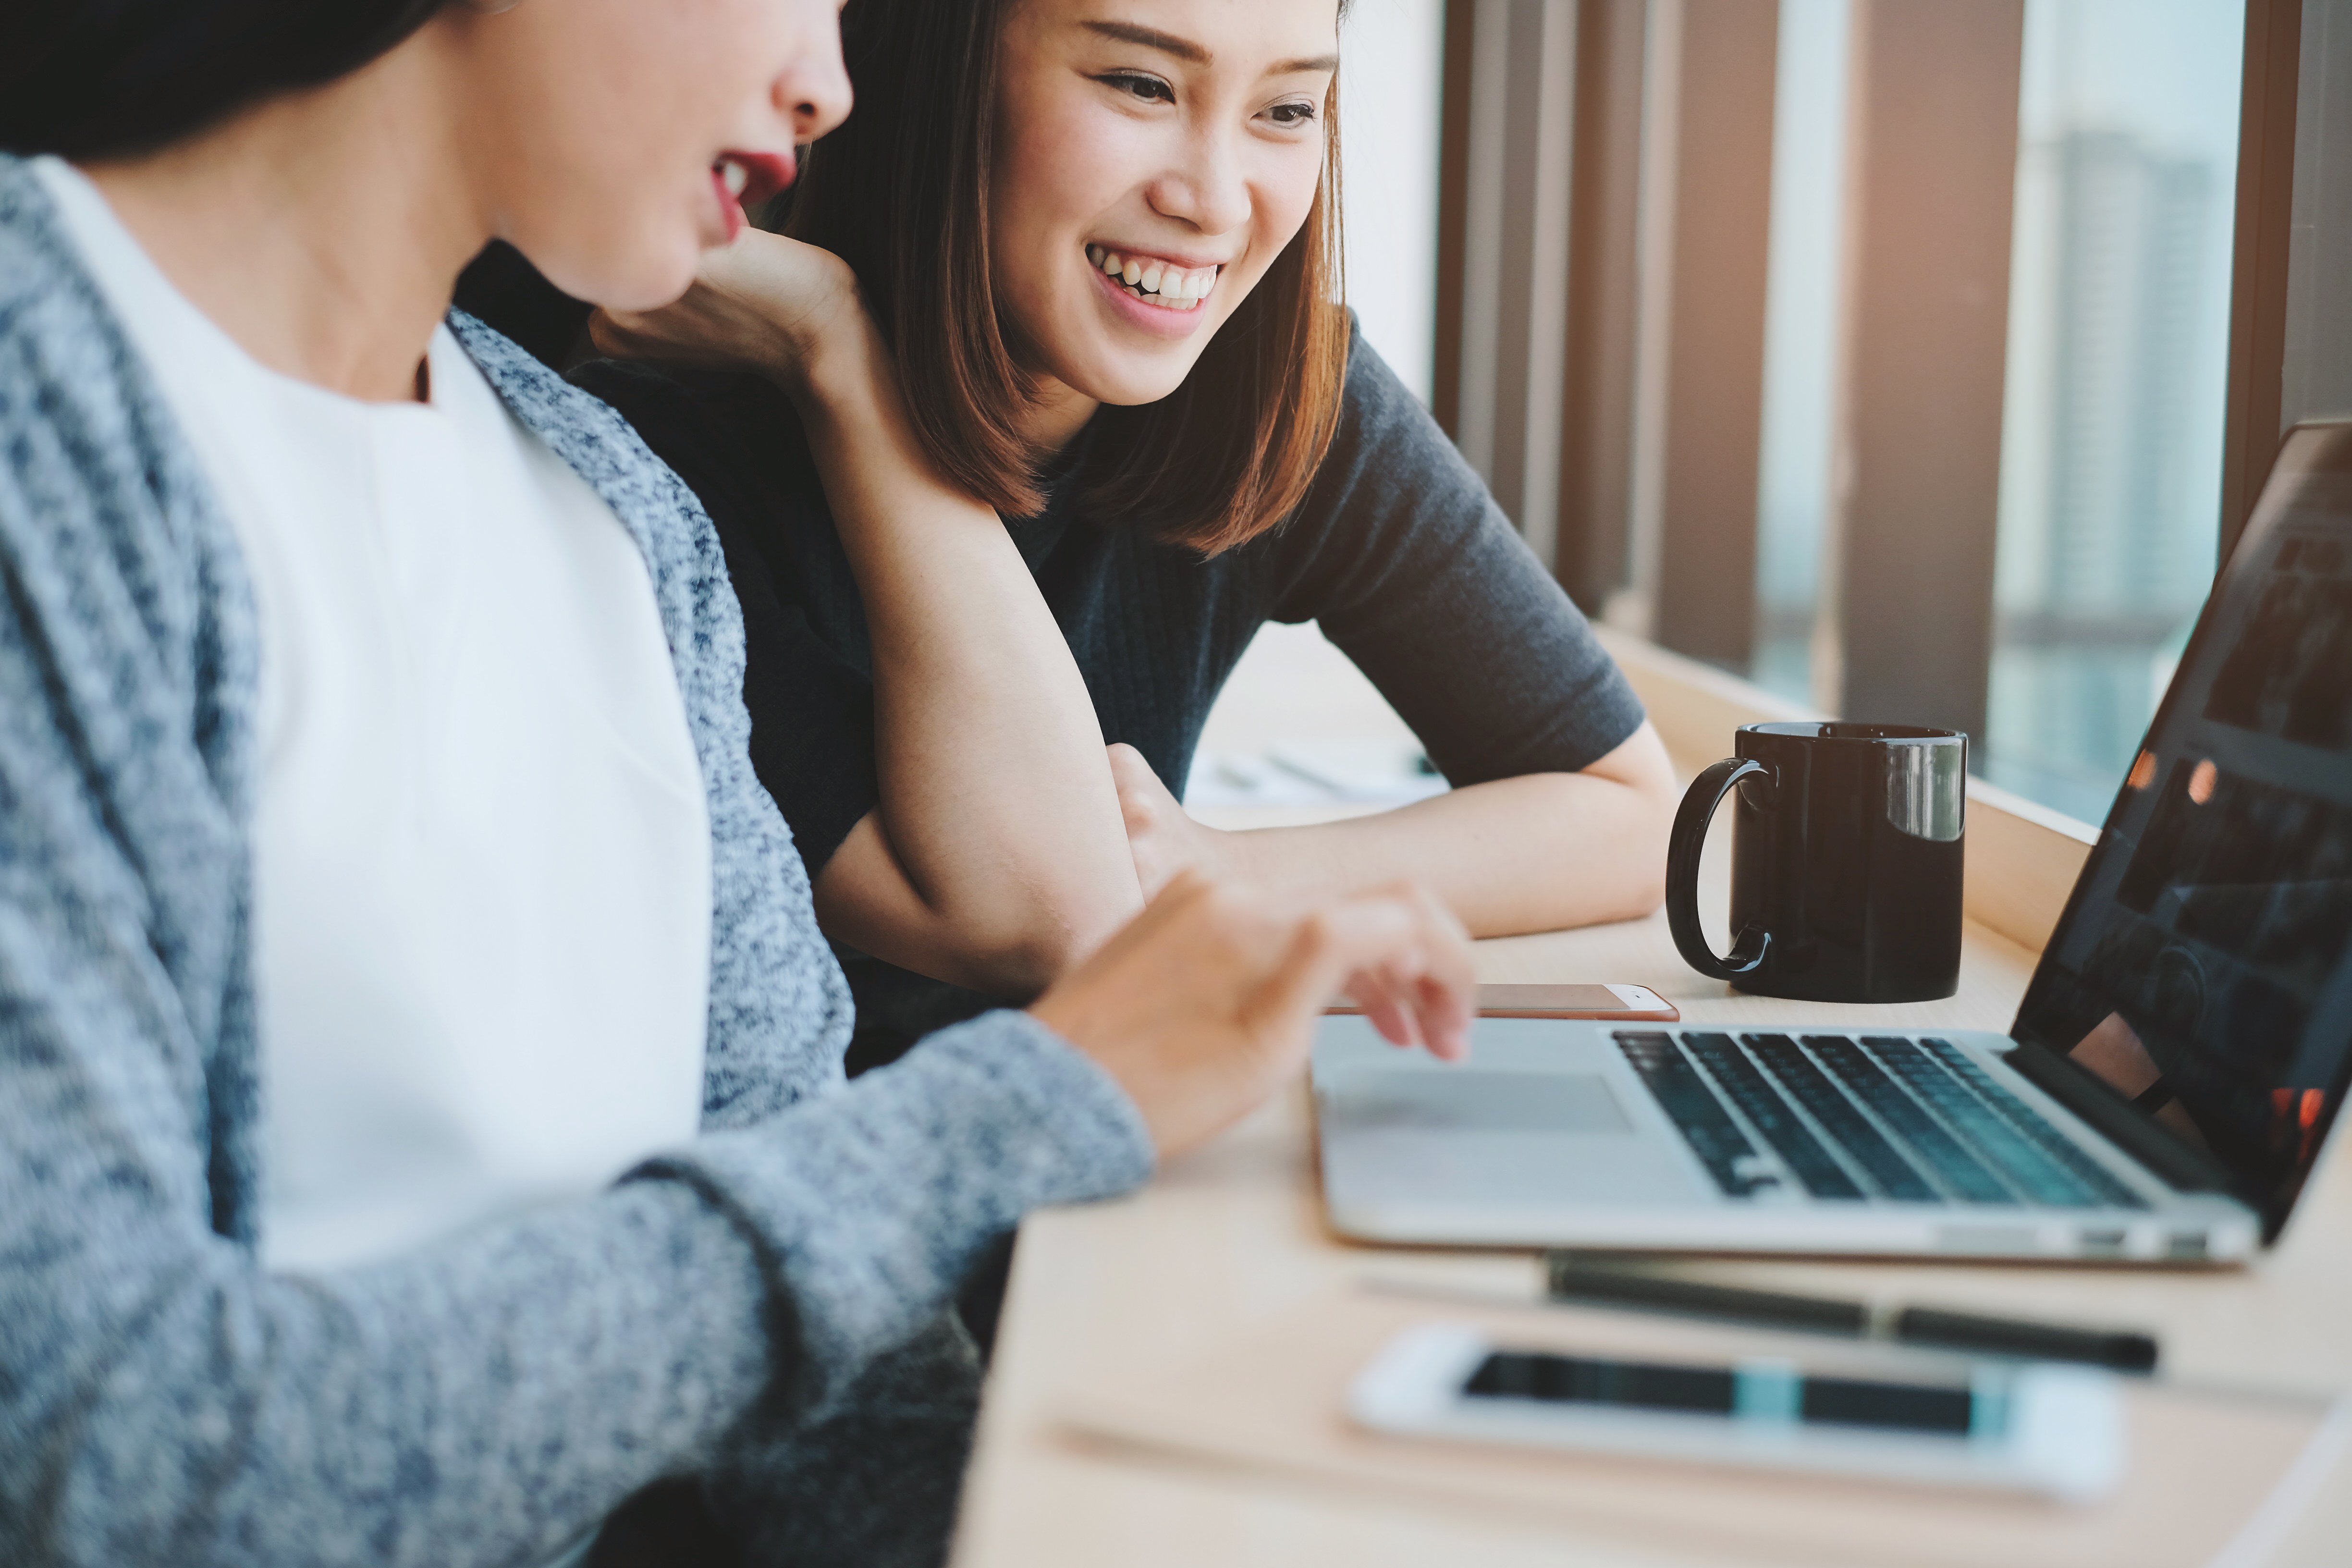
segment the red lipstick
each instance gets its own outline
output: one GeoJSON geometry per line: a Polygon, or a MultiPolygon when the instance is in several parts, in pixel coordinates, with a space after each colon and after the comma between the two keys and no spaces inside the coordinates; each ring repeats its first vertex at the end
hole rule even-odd
{"type": "Polygon", "coordinates": [[[721,154],[720,164],[733,163],[744,171],[745,184],[740,199],[745,205],[755,205],[766,202],[791,186],[796,176],[796,157],[790,149],[781,153],[729,151],[721,154]]]}

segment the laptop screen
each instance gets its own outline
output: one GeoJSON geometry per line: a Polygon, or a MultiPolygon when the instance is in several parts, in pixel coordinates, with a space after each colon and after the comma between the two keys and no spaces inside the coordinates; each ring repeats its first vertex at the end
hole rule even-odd
{"type": "Polygon", "coordinates": [[[2301,426],[2288,440],[2238,547],[2215,589],[2028,991],[2014,1032],[2090,1069],[2167,1131],[2221,1162],[2274,1235],[2307,1176],[2352,1074],[2352,424],[2301,426]]]}

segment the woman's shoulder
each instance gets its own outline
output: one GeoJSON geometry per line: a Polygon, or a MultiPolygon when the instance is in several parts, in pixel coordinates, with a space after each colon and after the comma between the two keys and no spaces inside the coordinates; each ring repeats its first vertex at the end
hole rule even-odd
{"type": "Polygon", "coordinates": [[[789,399],[771,382],[754,373],[640,360],[601,358],[580,363],[567,375],[572,384],[618,406],[715,412],[732,416],[752,414],[770,418],[782,416],[797,428],[799,421],[789,399]]]}
{"type": "MultiPolygon", "coordinates": [[[[1316,600],[1357,574],[1353,567],[1396,562],[1432,548],[1469,544],[1489,530],[1491,503],[1484,484],[1423,404],[1365,336],[1352,311],[1348,365],[1339,414],[1328,448],[1303,503],[1283,527],[1266,537],[1265,547],[1283,563],[1289,593],[1316,600]]],[[[1302,602],[1286,610],[1313,616],[1318,605],[1302,602]]]]}
{"type": "Polygon", "coordinates": [[[1349,351],[1339,418],[1328,454],[1318,473],[1318,486],[1336,489],[1376,476],[1384,485],[1408,476],[1418,480],[1476,481],[1476,477],[1422,399],[1403,380],[1367,337],[1352,310],[1349,351]]]}
{"type": "Polygon", "coordinates": [[[821,490],[800,417],[790,399],[769,380],[750,373],[604,358],[580,364],[568,374],[572,384],[614,409],[655,453],[701,492],[709,481],[723,477],[733,485],[821,490]]]}
{"type": "Polygon", "coordinates": [[[0,154],[0,554],[20,573],[48,574],[83,585],[54,602],[134,606],[136,612],[87,628],[77,647],[152,639],[184,645],[207,627],[236,654],[214,672],[226,679],[245,670],[248,606],[233,538],[163,393],[76,248],[49,195],[27,161],[0,154]]]}
{"type": "Polygon", "coordinates": [[[9,460],[17,465],[79,453],[84,465],[120,454],[143,465],[153,480],[186,479],[173,465],[153,463],[154,448],[169,446],[159,391],[75,248],[54,204],[28,162],[0,153],[0,416],[13,426],[48,426],[70,437],[62,444],[8,442],[9,460]]]}

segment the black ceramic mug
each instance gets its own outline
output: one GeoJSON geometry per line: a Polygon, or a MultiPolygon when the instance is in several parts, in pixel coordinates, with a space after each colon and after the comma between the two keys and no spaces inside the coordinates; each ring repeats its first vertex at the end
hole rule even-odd
{"type": "Polygon", "coordinates": [[[1893,1003],[1946,998],[1957,990],[1960,953],[1967,739],[1958,731],[1910,726],[1825,722],[1784,722],[1745,726],[1736,732],[1735,756],[1709,766],[1693,784],[1679,809],[1668,851],[1667,903],[1670,929],[1682,956],[1699,972],[1753,994],[1824,1002],[1893,1003]],[[1736,937],[1728,958],[1716,955],[1702,931],[1696,898],[1700,855],[1711,820],[1727,793],[1738,795],[1729,925],[1736,937]]]}

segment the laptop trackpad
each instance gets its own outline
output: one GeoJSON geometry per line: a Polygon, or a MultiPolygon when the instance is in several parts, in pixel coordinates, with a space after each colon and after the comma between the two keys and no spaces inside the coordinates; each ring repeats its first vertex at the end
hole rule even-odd
{"type": "Polygon", "coordinates": [[[1711,1189],[1688,1171],[1670,1142],[1644,1132],[1628,1113],[1614,1086],[1599,1072],[1485,1070],[1378,1070],[1350,1075],[1323,1090],[1324,1164],[1329,1190],[1343,1207],[1392,1205],[1425,1209],[1604,1205],[1658,1205],[1715,1201],[1711,1189]]]}
{"type": "Polygon", "coordinates": [[[1330,1096],[1329,1110],[1351,1127],[1364,1130],[1623,1133],[1633,1127],[1604,1077],[1592,1073],[1441,1072],[1413,1071],[1364,1074],[1330,1096]]]}

